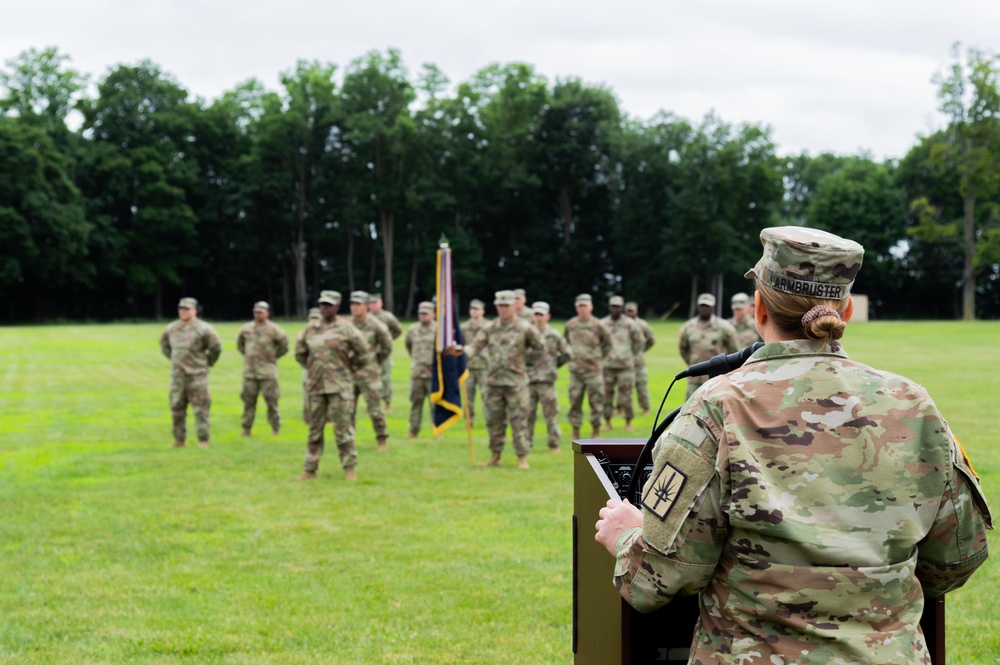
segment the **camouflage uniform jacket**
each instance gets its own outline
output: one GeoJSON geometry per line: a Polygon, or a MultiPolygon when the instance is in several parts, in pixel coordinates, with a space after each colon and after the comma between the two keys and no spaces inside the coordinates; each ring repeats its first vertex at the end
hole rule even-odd
{"type": "Polygon", "coordinates": [[[434,371],[436,344],[436,324],[432,321],[426,325],[418,322],[410,326],[405,337],[405,346],[411,357],[411,364],[410,377],[422,379],[432,378],[434,371]]]}
{"type": "MultiPolygon", "coordinates": [[[[465,325],[461,327],[463,338],[467,345],[472,343],[480,330],[490,323],[484,316],[477,321],[468,320],[465,325]]],[[[467,365],[469,370],[482,370],[487,369],[487,360],[485,356],[479,356],[469,360],[467,365]]]]}
{"type": "Polygon", "coordinates": [[[566,324],[564,335],[573,351],[573,357],[569,364],[570,372],[575,373],[601,372],[603,359],[610,353],[612,344],[610,335],[600,320],[593,316],[585,322],[577,317],[571,318],[566,324]]]}
{"type": "Polygon", "coordinates": [[[535,326],[515,317],[511,323],[505,323],[498,318],[492,321],[479,332],[467,352],[470,362],[481,354],[486,355],[488,366],[485,385],[511,387],[526,386],[528,382],[527,367],[530,357],[532,361],[546,350],[541,335],[535,326]]]}
{"type": "Polygon", "coordinates": [[[762,341],[757,329],[755,322],[752,318],[748,317],[741,323],[737,322],[734,316],[726,320],[735,329],[737,336],[738,344],[741,349],[754,343],[762,341]]]}
{"type": "Polygon", "coordinates": [[[675,594],[699,594],[700,616],[692,646],[691,663],[853,663],[906,664],[931,662],[918,625],[925,595],[936,596],[963,585],[988,556],[985,530],[992,524],[977,476],[926,390],[907,379],[850,361],[840,346],[799,340],[767,344],[740,369],[708,381],[687,403],[654,448],[652,476],[643,489],[643,528],[626,530],[618,540],[615,582],[622,596],[643,613],[668,603],[675,594]]]}
{"type": "Polygon", "coordinates": [[[707,360],[721,353],[730,353],[740,350],[735,329],[726,321],[712,314],[708,321],[703,323],[697,316],[689,320],[681,327],[679,334],[679,348],[681,356],[688,365],[707,360]]]}
{"type": "Polygon", "coordinates": [[[384,324],[385,324],[391,336],[391,339],[394,340],[398,338],[402,335],[403,331],[402,327],[398,320],[392,313],[384,309],[378,313],[373,315],[377,318],[384,324]]]}
{"type": "Polygon", "coordinates": [[[643,334],[644,342],[642,352],[636,355],[635,360],[635,366],[640,367],[645,366],[645,353],[656,343],[655,336],[651,327],[646,320],[638,318],[632,319],[639,327],[643,334]]]}
{"type": "Polygon", "coordinates": [[[171,361],[171,373],[177,375],[197,375],[206,374],[209,368],[213,366],[221,354],[221,340],[211,325],[199,319],[186,323],[178,320],[169,324],[161,336],[160,343],[162,353],[171,361]]]}
{"type": "Polygon", "coordinates": [[[612,369],[633,369],[635,365],[635,357],[643,352],[645,340],[643,333],[637,324],[629,317],[622,314],[616,322],[609,316],[602,319],[601,323],[605,326],[611,337],[611,350],[605,358],[603,366],[612,369]]]}
{"type": "Polygon", "coordinates": [[[528,373],[529,383],[554,383],[557,379],[558,369],[572,359],[573,352],[565,338],[547,324],[545,328],[541,333],[546,352],[529,357],[528,373]]]}
{"type": "Polygon", "coordinates": [[[362,370],[357,373],[356,378],[372,380],[381,378],[381,364],[392,354],[392,340],[389,330],[386,325],[373,315],[369,315],[362,321],[352,317],[352,324],[363,336],[368,347],[370,356],[369,361],[362,370]]]}
{"type": "Polygon", "coordinates": [[[243,376],[247,378],[260,379],[274,379],[278,377],[276,360],[289,352],[289,345],[286,333],[281,327],[268,320],[259,326],[254,320],[241,327],[237,339],[237,348],[244,357],[243,376]]]}
{"type": "Polygon", "coordinates": [[[338,317],[332,322],[321,321],[318,326],[306,326],[302,340],[296,341],[295,358],[307,371],[305,386],[308,395],[333,394],[339,395],[345,399],[353,399],[354,375],[363,370],[368,362],[369,350],[363,336],[352,324],[338,317]]]}

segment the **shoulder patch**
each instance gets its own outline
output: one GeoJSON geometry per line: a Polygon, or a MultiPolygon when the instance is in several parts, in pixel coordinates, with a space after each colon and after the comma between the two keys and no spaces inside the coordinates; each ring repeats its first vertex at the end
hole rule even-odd
{"type": "Polygon", "coordinates": [[[654,453],[654,471],[643,488],[642,505],[648,515],[643,522],[643,538],[661,552],[668,553],[674,549],[673,543],[691,510],[708,486],[715,473],[714,463],[701,454],[665,437],[661,439],[658,445],[664,448],[654,453]]]}
{"type": "Polygon", "coordinates": [[[642,505],[660,520],[664,521],[674,507],[687,480],[686,474],[667,462],[660,470],[659,474],[649,483],[643,496],[642,505]]]}

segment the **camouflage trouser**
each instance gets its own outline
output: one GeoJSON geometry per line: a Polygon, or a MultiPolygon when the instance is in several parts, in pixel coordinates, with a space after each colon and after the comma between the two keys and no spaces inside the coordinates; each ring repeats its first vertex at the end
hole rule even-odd
{"type": "Polygon", "coordinates": [[[605,368],[603,372],[604,376],[604,416],[606,420],[610,420],[613,414],[616,394],[617,393],[617,406],[622,409],[626,422],[630,422],[634,417],[632,394],[634,383],[634,370],[630,368],[605,368]]]}
{"type": "Polygon", "coordinates": [[[466,394],[470,423],[473,421],[475,413],[474,407],[477,388],[481,395],[481,399],[485,402],[485,395],[486,387],[485,383],[486,369],[470,370],[465,384],[466,388],[466,394]]]}
{"type": "Polygon", "coordinates": [[[707,381],[707,377],[703,376],[698,377],[691,377],[687,378],[687,385],[686,398],[689,399],[697,389],[707,381]]]}
{"type": "Polygon", "coordinates": [[[583,401],[585,393],[589,394],[590,413],[590,422],[595,428],[600,426],[603,413],[604,386],[603,375],[600,371],[583,373],[570,373],[569,395],[570,405],[568,420],[572,427],[577,428],[581,427],[583,422],[583,401]]]}
{"type": "Polygon", "coordinates": [[[353,468],[356,464],[356,456],[352,418],[354,399],[345,399],[337,394],[309,395],[309,430],[306,455],[304,465],[305,471],[317,471],[324,447],[324,431],[327,420],[332,423],[342,468],[353,468]]]}
{"type": "Polygon", "coordinates": [[[303,400],[303,422],[308,425],[309,421],[309,397],[306,382],[307,382],[308,370],[303,369],[302,378],[303,400]]]}
{"type": "Polygon", "coordinates": [[[484,399],[484,407],[489,438],[489,447],[492,452],[501,453],[505,445],[506,425],[509,419],[512,433],[513,446],[518,457],[528,454],[530,447],[530,439],[528,425],[529,390],[527,385],[513,386],[489,386],[484,399]]]}
{"type": "Polygon", "coordinates": [[[354,404],[352,412],[352,428],[356,423],[356,414],[362,395],[367,405],[367,410],[377,439],[387,439],[387,423],[381,402],[382,388],[381,378],[363,378],[355,380],[354,389],[354,404]]]}
{"type": "MultiPolygon", "coordinates": [[[[426,399],[431,409],[433,406],[429,399],[431,392],[431,378],[411,378],[410,395],[411,405],[409,423],[409,431],[412,433],[419,433],[421,426],[423,404],[426,399]]],[[[431,411],[431,417],[433,423],[433,411],[431,411]]]]}
{"type": "Polygon", "coordinates": [[[391,356],[381,363],[381,378],[382,382],[381,389],[381,398],[386,407],[391,405],[393,391],[392,388],[392,361],[391,356]]]}
{"type": "Polygon", "coordinates": [[[650,397],[648,383],[648,373],[646,365],[642,364],[635,368],[635,386],[638,404],[641,410],[646,411],[650,409],[650,397]]]}
{"type": "Polygon", "coordinates": [[[279,385],[277,379],[257,379],[244,377],[241,395],[244,406],[242,421],[242,427],[247,430],[251,429],[255,420],[256,406],[259,394],[262,395],[267,406],[267,419],[273,431],[279,431],[281,422],[278,407],[278,402],[280,395],[279,385]]]}
{"type": "Polygon", "coordinates": [[[198,375],[178,374],[171,374],[169,396],[172,418],[174,441],[186,441],[186,416],[188,403],[190,404],[195,418],[197,438],[201,442],[207,442],[210,437],[210,413],[211,399],[209,390],[208,373],[198,375]]]}
{"type": "Polygon", "coordinates": [[[533,447],[534,432],[538,405],[541,404],[542,410],[548,433],[547,441],[549,448],[558,448],[560,442],[561,432],[558,420],[559,407],[554,382],[529,383],[528,427],[529,435],[529,446],[533,447]]]}

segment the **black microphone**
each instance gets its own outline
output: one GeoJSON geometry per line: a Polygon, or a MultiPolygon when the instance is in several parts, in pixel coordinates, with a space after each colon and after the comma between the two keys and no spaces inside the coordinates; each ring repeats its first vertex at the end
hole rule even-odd
{"type": "Polygon", "coordinates": [[[706,361],[694,364],[687,369],[675,375],[675,381],[683,378],[706,375],[711,378],[731,371],[743,365],[746,361],[755,351],[764,346],[764,342],[756,342],[737,352],[717,355],[706,361]]]}

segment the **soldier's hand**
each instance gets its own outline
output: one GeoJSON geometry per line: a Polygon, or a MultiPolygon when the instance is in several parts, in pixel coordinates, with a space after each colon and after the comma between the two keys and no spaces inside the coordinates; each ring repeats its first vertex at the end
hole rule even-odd
{"type": "Polygon", "coordinates": [[[459,356],[463,355],[464,351],[464,346],[457,344],[455,344],[448,347],[443,351],[444,355],[455,356],[459,356]]]}
{"type": "Polygon", "coordinates": [[[623,532],[629,529],[642,526],[642,515],[640,510],[627,501],[623,501],[616,499],[610,499],[604,508],[599,511],[599,519],[595,524],[595,540],[603,545],[612,555],[616,555],[616,543],[623,532]]]}

